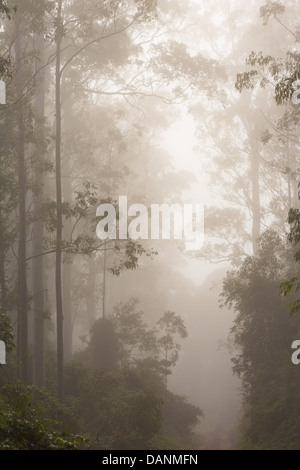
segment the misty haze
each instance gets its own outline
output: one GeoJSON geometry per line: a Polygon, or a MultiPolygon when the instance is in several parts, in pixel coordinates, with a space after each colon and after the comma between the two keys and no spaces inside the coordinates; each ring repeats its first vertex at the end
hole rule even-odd
{"type": "Polygon", "coordinates": [[[138,451],[147,451],[144,464],[198,464],[198,450],[300,450],[300,276],[300,191],[300,29],[298,1],[250,0],[242,4],[236,0],[0,0],[0,450],[107,450],[102,464],[138,466],[138,451]]]}

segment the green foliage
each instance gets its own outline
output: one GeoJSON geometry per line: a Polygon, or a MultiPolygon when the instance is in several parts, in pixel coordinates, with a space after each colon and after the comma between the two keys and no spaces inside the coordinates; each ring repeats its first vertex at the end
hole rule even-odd
{"type": "Polygon", "coordinates": [[[145,322],[143,316],[143,312],[137,310],[139,300],[134,298],[125,303],[122,302],[117,305],[114,310],[113,321],[116,333],[117,333],[120,347],[120,354],[121,364],[125,366],[133,365],[138,361],[154,353],[157,349],[157,347],[154,329],[149,328],[145,322]]]}
{"type": "Polygon", "coordinates": [[[285,60],[267,55],[265,56],[262,52],[256,53],[252,51],[246,61],[246,65],[251,68],[251,70],[238,74],[235,86],[238,91],[241,92],[245,89],[254,89],[256,85],[263,88],[270,82],[275,83],[275,92],[274,97],[277,104],[282,105],[291,102],[292,96],[295,90],[293,88],[293,83],[300,78],[300,55],[296,52],[287,52],[285,60]]]}
{"type": "Polygon", "coordinates": [[[119,339],[114,329],[113,320],[104,318],[98,320],[95,324],[91,333],[91,337],[89,347],[92,357],[92,364],[95,369],[107,371],[114,369],[116,366],[120,356],[119,351],[119,339]]]}
{"type": "Polygon", "coordinates": [[[300,333],[300,321],[297,316],[289,319],[286,314],[287,310],[285,299],[281,292],[280,286],[282,278],[291,274],[295,268],[292,251],[286,248],[279,236],[271,230],[262,235],[258,258],[248,257],[238,271],[230,272],[225,279],[222,297],[224,305],[235,310],[237,314],[231,334],[238,353],[232,359],[234,372],[241,378],[244,401],[244,414],[241,431],[241,447],[249,449],[291,449],[299,447],[299,433],[292,431],[298,427],[299,418],[298,394],[300,383],[299,372],[291,362],[291,345],[300,333]]]}
{"type": "MultiPolygon", "coordinates": [[[[54,117],[50,110],[49,121],[34,112],[34,102],[43,99],[39,80],[45,70],[45,87],[46,108],[52,104],[53,86],[51,79],[55,57],[53,47],[59,33],[63,37],[62,66],[69,64],[63,71],[62,102],[72,123],[76,113],[79,128],[83,127],[82,109],[86,104],[89,86],[103,83],[103,92],[109,95],[114,83],[121,96],[138,96],[156,88],[176,81],[171,95],[181,99],[186,96],[180,80],[189,81],[194,89],[207,84],[207,73],[212,80],[221,73],[217,63],[189,53],[186,47],[175,41],[153,49],[154,59],[149,65],[143,57],[143,45],[137,46],[137,38],[148,47],[148,39],[144,37],[144,28],[156,20],[157,0],[134,0],[127,2],[105,0],[101,3],[87,0],[83,10],[81,1],[63,2],[63,20],[59,25],[55,18],[57,2],[52,0],[16,0],[19,24],[13,22],[2,30],[1,43],[13,51],[16,34],[21,44],[19,64],[10,56],[0,57],[0,78],[9,79],[8,96],[9,106],[1,107],[0,156],[0,242],[1,274],[0,332],[9,350],[13,347],[12,327],[9,314],[17,310],[18,255],[16,251],[20,221],[16,217],[19,208],[18,163],[20,143],[25,149],[25,186],[22,196],[28,210],[26,217],[28,236],[34,223],[41,223],[44,230],[44,251],[54,252],[57,248],[53,235],[56,229],[57,217],[56,201],[44,199],[53,193],[53,181],[45,180],[45,175],[53,171],[52,138],[50,130],[54,117]],[[37,45],[43,36],[46,43],[47,64],[37,64],[41,55],[37,45]],[[31,196],[39,196],[40,210],[32,213],[31,196]],[[20,121],[24,115],[24,139],[20,142],[20,121]],[[19,78],[22,85],[17,97],[16,86],[19,78]],[[160,75],[158,80],[150,77],[155,70],[160,75]],[[145,66],[145,76],[140,75],[141,63],[145,66]],[[41,187],[37,173],[48,187],[41,187]],[[136,31],[131,37],[129,30],[133,25],[136,31]],[[102,40],[106,34],[111,36],[110,40],[102,40]]],[[[119,306],[112,318],[99,320],[93,329],[89,346],[85,352],[89,369],[80,364],[66,367],[66,388],[67,406],[59,405],[54,397],[56,390],[56,363],[54,350],[48,356],[47,385],[53,394],[19,383],[3,386],[0,393],[0,448],[24,450],[76,449],[81,446],[80,432],[91,434],[95,449],[144,449],[187,442],[201,412],[181,398],[170,393],[165,389],[162,378],[177,363],[180,347],[178,341],[186,336],[186,330],[180,318],[174,312],[166,312],[155,328],[148,328],[133,302],[119,306]],[[163,406],[163,399],[169,402],[163,406]]],[[[142,147],[147,139],[151,140],[152,129],[135,122],[131,106],[126,114],[116,100],[108,103],[101,119],[92,119],[94,126],[90,134],[89,120],[84,131],[78,133],[64,120],[62,141],[64,163],[70,163],[72,175],[65,172],[65,178],[77,177],[70,185],[64,184],[63,214],[67,235],[60,248],[70,260],[77,254],[90,255],[104,250],[104,245],[95,238],[95,210],[100,194],[117,194],[129,172],[126,164],[111,164],[114,156],[125,156],[127,161],[132,159],[132,151],[142,147]],[[89,151],[92,156],[90,166],[84,162],[91,176],[96,179],[95,168],[99,166],[102,179],[98,187],[90,183],[78,186],[82,163],[89,151]],[[101,155],[101,162],[93,160],[95,154],[101,155]]],[[[116,277],[125,269],[136,269],[141,256],[153,257],[157,253],[131,241],[108,243],[105,249],[113,252],[114,260],[109,269],[116,277]]],[[[9,18],[13,13],[14,2],[0,1],[0,13],[9,18]]],[[[100,114],[98,103],[88,104],[100,114]]],[[[18,341],[26,333],[25,329],[19,332],[18,341]]],[[[34,291],[31,296],[42,294],[34,291]]]]}
{"type": "Polygon", "coordinates": [[[11,62],[10,58],[5,58],[0,56],[0,78],[3,79],[9,78],[11,74],[10,70],[11,66],[11,62]]]}
{"type": "Polygon", "coordinates": [[[68,407],[73,410],[73,415],[80,424],[81,433],[91,436],[89,440],[93,449],[109,450],[152,449],[173,449],[188,448],[193,439],[193,429],[203,415],[200,409],[188,403],[186,399],[165,390],[162,383],[157,375],[141,367],[117,369],[107,372],[96,372],[77,363],[72,363],[66,367],[66,381],[65,388],[68,407]]]}
{"type": "MultiPolygon", "coordinates": [[[[284,296],[285,297],[289,296],[292,292],[295,296],[296,295],[300,288],[300,282],[298,278],[297,277],[293,277],[293,278],[281,284],[281,288],[284,296]]],[[[288,302],[287,305],[289,309],[290,313],[291,316],[300,311],[300,299],[296,299],[288,302]]]]}
{"type": "Polygon", "coordinates": [[[109,268],[109,270],[114,276],[119,276],[123,270],[134,270],[138,268],[139,258],[143,256],[143,255],[152,259],[158,254],[156,250],[147,250],[139,243],[130,239],[123,243],[117,243],[114,245],[115,255],[115,260],[112,267],[109,268]]]}
{"type": "MultiPolygon", "coordinates": [[[[64,202],[62,205],[62,211],[65,221],[70,220],[72,225],[70,237],[62,241],[62,250],[65,256],[65,261],[69,261],[73,256],[78,254],[92,256],[105,249],[113,252],[114,258],[111,267],[107,269],[115,276],[120,276],[121,272],[125,270],[136,270],[139,264],[139,259],[143,256],[152,258],[157,255],[157,252],[151,249],[146,249],[139,243],[132,240],[107,242],[106,245],[96,237],[96,227],[98,220],[95,216],[97,204],[115,204],[111,199],[98,201],[97,196],[97,188],[95,184],[86,181],[81,190],[75,191],[75,195],[74,202],[64,202]]],[[[45,253],[56,251],[56,239],[52,236],[56,233],[57,210],[57,205],[55,201],[49,199],[41,205],[39,212],[35,216],[35,220],[43,221],[48,232],[48,236],[44,240],[44,249],[45,253]]]]}
{"type": "Polygon", "coordinates": [[[163,411],[164,425],[166,428],[171,430],[171,434],[175,435],[181,441],[187,437],[191,438],[194,428],[199,422],[200,418],[204,416],[202,411],[194,405],[188,402],[186,398],[172,393],[168,391],[165,396],[163,411]]]}
{"type": "Polygon", "coordinates": [[[87,377],[83,380],[84,369],[78,375],[78,365],[68,367],[66,375],[66,398],[75,415],[82,424],[84,432],[92,436],[94,442],[92,448],[103,449],[148,449],[151,438],[161,429],[161,401],[154,394],[149,383],[145,385],[142,378],[137,371],[130,370],[126,371],[117,370],[109,372],[89,372],[87,377]]]}
{"type": "Polygon", "coordinates": [[[163,367],[165,375],[171,374],[171,368],[175,366],[179,358],[179,353],[181,348],[180,344],[176,340],[178,336],[181,340],[187,338],[188,334],[187,330],[181,317],[174,312],[168,311],[163,313],[163,315],[157,322],[160,335],[157,342],[158,344],[158,349],[161,355],[161,363],[163,367]]]}
{"type": "Polygon", "coordinates": [[[0,313],[0,340],[5,342],[6,346],[6,351],[9,352],[13,349],[14,345],[13,327],[11,321],[11,320],[6,314],[0,313]]]}
{"type": "MultiPolygon", "coordinates": [[[[261,52],[257,53],[252,51],[246,61],[246,65],[251,69],[237,75],[235,87],[240,93],[244,89],[254,89],[257,85],[263,88],[269,83],[275,84],[275,92],[274,96],[275,100],[278,105],[283,105],[291,102],[292,96],[294,92],[293,83],[300,78],[300,54],[296,51],[288,51],[285,58],[286,59],[273,57],[269,55],[265,55],[261,52]]],[[[285,7],[281,2],[268,0],[266,4],[260,8],[260,15],[263,19],[266,25],[271,17],[273,18],[297,38],[297,32],[294,33],[280,21],[279,16],[285,12],[285,7]]]]}
{"type": "MultiPolygon", "coordinates": [[[[300,260],[300,252],[299,248],[300,238],[300,213],[299,209],[295,209],[291,208],[289,212],[288,218],[288,222],[290,226],[290,231],[288,235],[288,240],[291,246],[295,247],[294,258],[298,264],[300,260]]],[[[281,286],[283,293],[284,297],[291,296],[291,300],[288,304],[291,316],[300,311],[300,299],[296,297],[300,287],[300,281],[298,276],[295,276],[290,279],[282,283],[281,286]]]]}
{"type": "Polygon", "coordinates": [[[162,44],[157,44],[152,46],[152,57],[150,61],[150,65],[155,74],[161,77],[165,83],[172,84],[175,97],[181,99],[188,96],[186,83],[189,82],[189,90],[207,90],[208,94],[215,92],[219,82],[226,78],[226,73],[216,60],[208,59],[201,54],[193,55],[190,54],[186,45],[174,40],[170,40],[166,43],[162,44]]]}
{"type": "Polygon", "coordinates": [[[260,15],[264,20],[264,24],[267,24],[270,17],[275,17],[277,20],[277,18],[280,14],[284,13],[285,9],[284,5],[280,2],[278,1],[267,0],[266,4],[260,8],[260,15]]]}
{"type": "Polygon", "coordinates": [[[111,370],[119,366],[126,368],[140,366],[154,371],[164,377],[171,374],[171,370],[178,362],[181,346],[179,341],[188,337],[187,330],[181,317],[174,312],[166,311],[153,327],[148,326],[143,317],[143,311],[136,310],[140,301],[134,298],[125,303],[121,302],[115,308],[113,313],[110,317],[97,320],[92,329],[90,340],[86,349],[76,355],[77,359],[98,370],[111,370]]]}
{"type": "Polygon", "coordinates": [[[12,8],[9,7],[6,0],[0,0],[0,14],[5,18],[11,19],[11,13],[14,12],[14,14],[17,10],[17,8],[15,6],[12,8]]]}
{"type": "Polygon", "coordinates": [[[193,439],[193,429],[202,416],[202,410],[188,403],[186,399],[166,390],[165,378],[178,359],[180,347],[177,341],[187,336],[187,330],[181,318],[173,312],[165,312],[154,327],[149,327],[143,317],[143,312],[138,309],[138,299],[132,299],[125,303],[121,303],[116,306],[111,318],[98,320],[92,329],[90,342],[84,351],[76,355],[77,362],[67,366],[65,373],[66,380],[65,389],[68,406],[72,409],[77,421],[81,423],[81,432],[90,435],[95,449],[137,449],[166,448],[168,444],[175,449],[190,445],[193,439]]]}
{"type": "Polygon", "coordinates": [[[137,10],[135,15],[135,19],[139,22],[143,23],[151,21],[155,18],[156,18],[157,8],[157,0],[134,0],[137,10]]]}
{"type": "MultiPolygon", "coordinates": [[[[49,419],[49,411],[53,415],[60,407],[55,400],[43,392],[21,383],[17,383],[12,385],[7,385],[1,388],[0,397],[0,450],[76,450],[83,446],[84,439],[79,436],[73,436],[65,432],[58,431],[59,425],[53,418],[49,419]],[[48,414],[48,418],[43,416],[48,414]]],[[[66,413],[61,411],[59,414],[61,418],[65,418],[66,413]]]]}

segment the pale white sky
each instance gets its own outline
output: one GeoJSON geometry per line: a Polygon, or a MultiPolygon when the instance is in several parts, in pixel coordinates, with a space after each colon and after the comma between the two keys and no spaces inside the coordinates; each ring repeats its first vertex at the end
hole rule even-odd
{"type": "MultiPolygon", "coordinates": [[[[210,192],[206,176],[201,163],[201,153],[194,148],[200,144],[195,135],[195,125],[192,116],[188,114],[182,114],[180,119],[177,120],[165,134],[163,138],[163,146],[170,154],[173,158],[174,165],[178,170],[182,169],[186,171],[190,171],[197,178],[197,182],[192,186],[190,191],[185,194],[186,203],[200,204],[204,203],[206,205],[210,204],[212,200],[212,195],[210,192]]],[[[185,275],[192,279],[196,284],[201,285],[209,274],[220,267],[202,260],[194,259],[187,259],[187,263],[185,268],[181,269],[185,275]]]]}

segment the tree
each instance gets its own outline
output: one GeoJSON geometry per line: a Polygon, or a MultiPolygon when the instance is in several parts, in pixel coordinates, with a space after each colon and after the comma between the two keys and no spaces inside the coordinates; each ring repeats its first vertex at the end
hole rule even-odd
{"type": "MultiPolygon", "coordinates": [[[[0,244],[0,340],[5,342],[7,351],[11,351],[14,346],[13,326],[8,312],[13,309],[14,302],[12,298],[12,287],[7,275],[7,252],[16,239],[16,232],[11,219],[11,216],[17,204],[17,187],[15,179],[15,162],[13,156],[13,144],[9,139],[13,132],[10,127],[13,122],[12,116],[7,116],[6,120],[1,119],[0,138],[0,215],[0,231],[1,235],[0,244]],[[5,159],[5,153],[9,158],[5,159]]],[[[0,78],[3,79],[11,77],[11,57],[7,58],[0,56],[0,78]]],[[[5,2],[0,2],[0,11],[4,18],[10,19],[10,10],[5,2]]],[[[0,104],[0,111],[2,107],[0,104]]]]}
{"type": "Polygon", "coordinates": [[[83,449],[85,439],[81,436],[77,435],[73,435],[65,431],[59,430],[54,418],[55,412],[60,419],[66,420],[67,416],[66,410],[59,409],[59,404],[44,392],[24,384],[12,384],[2,387],[0,397],[0,450],[74,450],[83,449]],[[43,414],[46,410],[52,414],[52,418],[47,417],[43,414]]]}
{"type": "Polygon", "coordinates": [[[299,387],[299,375],[291,360],[291,344],[299,333],[299,319],[295,317],[287,321],[285,300],[280,293],[281,278],[290,274],[295,270],[292,251],[286,247],[279,236],[274,231],[268,231],[262,235],[260,242],[259,258],[248,257],[237,271],[229,272],[224,281],[222,298],[225,305],[237,313],[231,333],[236,349],[235,355],[232,359],[234,372],[240,377],[242,383],[243,405],[243,417],[241,425],[240,447],[247,449],[293,449],[300,445],[297,431],[291,434],[285,431],[294,427],[299,419],[299,408],[297,404],[297,398],[299,387]]]}
{"type": "Polygon", "coordinates": [[[143,317],[144,315],[143,311],[136,311],[140,300],[136,299],[132,299],[125,303],[123,301],[117,305],[114,310],[113,321],[120,345],[120,362],[123,367],[129,367],[151,354],[155,353],[157,347],[154,329],[149,328],[145,322],[143,317]]]}
{"type": "MultiPolygon", "coordinates": [[[[23,381],[28,382],[28,320],[27,273],[27,254],[26,241],[27,237],[26,218],[26,205],[27,183],[25,152],[25,106],[23,102],[18,109],[17,125],[19,137],[17,145],[18,165],[18,176],[19,198],[18,202],[19,210],[19,236],[18,259],[18,353],[21,366],[20,377],[23,381]]],[[[16,17],[16,30],[15,53],[15,58],[17,66],[16,81],[16,97],[19,101],[23,94],[23,84],[21,62],[21,39],[24,33],[22,29],[21,14],[18,10],[16,17]]]]}
{"type": "MultiPolygon", "coordinates": [[[[10,57],[6,58],[6,57],[1,55],[0,58],[0,78],[6,78],[10,76],[10,67],[11,63],[10,61],[10,57]]],[[[16,7],[13,7],[13,9],[9,8],[6,1],[2,0],[0,2],[0,13],[2,18],[0,19],[11,19],[11,14],[16,12],[16,7]]]]}
{"type": "MultiPolygon", "coordinates": [[[[81,73],[79,84],[84,86],[80,91],[109,96],[159,96],[154,92],[143,91],[143,88],[149,88],[149,77],[142,80],[136,72],[136,63],[132,63],[130,59],[130,47],[120,47],[120,55],[112,56],[112,61],[116,63],[115,71],[110,67],[110,80],[118,85],[120,81],[117,70],[118,66],[122,66],[125,72],[127,65],[133,72],[133,79],[112,91],[107,91],[101,88],[101,80],[92,78],[96,73],[98,77],[99,62],[92,56],[98,46],[104,43],[104,63],[111,64],[111,60],[105,49],[105,41],[119,41],[123,37],[126,44],[139,52],[130,35],[131,30],[136,30],[141,34],[141,25],[150,23],[155,20],[156,2],[148,2],[140,1],[131,3],[129,9],[123,9],[119,3],[105,5],[100,12],[95,13],[93,1],[88,6],[91,12],[91,16],[78,14],[78,21],[91,26],[95,30],[92,38],[82,30],[76,38],[71,31],[70,37],[77,42],[77,48],[70,52],[63,48],[68,38],[67,29],[63,26],[68,24],[68,4],[64,10],[62,3],[58,3],[58,12],[56,30],[56,143],[56,193],[57,213],[56,254],[57,330],[59,337],[58,357],[59,367],[59,388],[61,397],[63,396],[62,385],[62,370],[63,354],[62,350],[63,334],[62,310],[63,306],[61,283],[61,270],[62,258],[61,254],[63,239],[62,235],[63,221],[61,176],[60,172],[61,164],[61,110],[60,106],[62,81],[68,72],[77,67],[81,73]],[[83,55],[87,66],[84,71],[80,66],[83,55]],[[93,84],[97,86],[93,89],[88,85],[93,84]],[[91,59],[90,65],[87,59],[91,59]]],[[[206,64],[202,57],[193,58],[188,54],[187,49],[172,41],[167,44],[171,55],[180,54],[180,59],[182,63],[181,74],[176,74],[172,81],[171,74],[175,72],[175,64],[160,46],[153,47],[153,55],[149,61],[149,65],[152,71],[152,82],[156,81],[154,73],[161,78],[158,83],[168,85],[172,82],[179,83],[181,78],[189,77],[194,88],[205,83],[205,70],[199,80],[197,75],[198,67],[206,64]]],[[[128,243],[126,248],[128,257],[132,259],[142,251],[133,244],[128,243]]],[[[184,91],[178,85],[172,97],[180,98],[184,95],[184,91]]],[[[211,73],[215,74],[215,64],[208,61],[211,73]]],[[[149,41],[143,38],[138,47],[149,41]]],[[[117,275],[120,271],[118,266],[114,271],[117,275]]],[[[160,99],[165,100],[164,95],[159,95],[160,99]]],[[[129,264],[125,260],[124,267],[129,264]]]]}
{"type": "MultiPolygon", "coordinates": [[[[28,332],[30,325],[28,321],[30,284],[28,274],[28,255],[30,248],[28,236],[32,214],[29,209],[29,200],[33,192],[36,196],[40,189],[40,180],[38,176],[34,182],[32,167],[36,164],[35,169],[42,167],[42,164],[38,165],[31,151],[32,147],[39,148],[40,152],[45,152],[45,135],[40,125],[35,126],[36,117],[34,107],[32,103],[36,84],[33,78],[37,75],[40,69],[35,62],[37,51],[27,38],[39,31],[37,26],[39,18],[45,14],[44,7],[49,2],[43,2],[41,9],[32,7],[30,2],[17,4],[17,8],[12,8],[11,11],[17,11],[14,18],[4,30],[4,39],[7,45],[5,57],[9,57],[10,65],[10,73],[7,77],[8,104],[1,109],[1,113],[5,126],[2,131],[8,133],[3,142],[3,155],[10,156],[11,178],[6,180],[11,186],[11,191],[15,191],[15,196],[7,203],[6,195],[2,194],[1,202],[7,205],[5,228],[1,223],[5,242],[2,247],[6,249],[0,259],[3,267],[2,288],[6,312],[14,315],[16,295],[14,291],[12,278],[14,266],[12,252],[16,257],[18,264],[18,276],[18,328],[17,347],[21,368],[20,373],[24,379],[28,381],[28,332]],[[16,237],[18,236],[18,250],[14,250],[16,237]],[[13,211],[18,211],[18,218],[13,211]],[[39,69],[35,73],[34,68],[39,69]]],[[[8,162],[6,162],[6,172],[8,169],[8,162]]],[[[36,299],[35,293],[32,298],[36,299]]]]}
{"type": "MultiPolygon", "coordinates": [[[[300,300],[297,294],[300,288],[300,281],[296,271],[293,277],[286,281],[282,282],[281,286],[284,297],[290,296],[291,300],[288,303],[289,311],[292,316],[300,310],[300,300]]],[[[290,232],[288,235],[288,240],[290,244],[293,248],[295,262],[299,263],[300,258],[299,243],[300,239],[299,235],[300,221],[300,212],[298,208],[294,209],[290,209],[288,217],[288,222],[290,226],[290,232]]]]}
{"type": "MultiPolygon", "coordinates": [[[[217,263],[222,262],[241,263],[245,256],[258,250],[258,240],[261,233],[267,227],[272,228],[279,225],[283,234],[285,231],[285,220],[290,200],[294,198],[294,175],[296,166],[292,144],[290,150],[274,131],[282,117],[281,112],[272,98],[273,92],[273,80],[267,75],[264,89],[257,84],[263,80],[263,74],[259,76],[254,88],[239,87],[240,70],[244,67],[244,56],[249,53],[249,63],[252,51],[259,47],[265,51],[265,56],[281,57],[291,45],[290,34],[278,24],[270,23],[264,27],[257,13],[257,6],[250,2],[245,9],[241,10],[231,1],[217,28],[211,20],[209,6],[205,12],[208,24],[205,34],[214,43],[214,55],[219,58],[219,66],[223,66],[226,75],[223,81],[223,88],[215,87],[215,92],[210,95],[210,100],[202,98],[191,107],[196,121],[200,144],[198,150],[204,160],[211,197],[218,200],[215,205],[206,209],[206,231],[209,242],[198,256],[217,263]],[[227,44],[226,48],[222,48],[219,44],[227,44]],[[238,24],[244,24],[243,28],[239,28],[238,24]]],[[[287,7],[288,27],[292,27],[294,2],[287,7]]],[[[222,5],[218,2],[218,7],[222,10],[222,5]]]]}
{"type": "Polygon", "coordinates": [[[165,385],[167,389],[167,378],[170,373],[170,369],[174,367],[179,357],[179,352],[181,348],[180,343],[176,342],[175,338],[177,336],[181,339],[187,338],[188,334],[187,330],[181,317],[174,312],[168,311],[163,313],[163,316],[157,321],[158,328],[160,332],[160,336],[158,340],[158,347],[160,351],[161,357],[161,362],[165,379],[165,385]]]}
{"type": "Polygon", "coordinates": [[[63,65],[61,63],[61,50],[64,33],[63,6],[62,0],[59,0],[57,6],[56,29],[56,166],[56,214],[57,218],[56,225],[56,302],[57,328],[57,343],[58,365],[58,395],[63,402],[63,364],[64,360],[63,345],[63,310],[62,287],[62,253],[63,231],[62,192],[61,165],[61,137],[62,129],[61,106],[61,82],[63,73],[68,66],[81,54],[89,47],[106,39],[125,32],[133,24],[142,21],[147,21],[153,13],[155,8],[155,3],[151,3],[137,2],[133,11],[132,18],[123,26],[115,28],[118,14],[118,4],[112,6],[105,11],[105,7],[100,14],[104,15],[100,19],[103,23],[104,29],[109,26],[105,23],[111,21],[115,24],[113,29],[110,25],[108,33],[102,32],[98,37],[85,41],[78,50],[69,56],[63,65]]]}
{"type": "Polygon", "coordinates": [[[62,288],[62,241],[63,231],[62,208],[62,194],[61,171],[61,45],[63,32],[62,15],[62,0],[59,0],[57,8],[56,29],[56,96],[55,100],[56,106],[56,145],[55,160],[56,182],[56,212],[57,216],[56,227],[56,271],[55,278],[56,300],[56,309],[57,349],[57,362],[58,384],[58,395],[60,400],[64,401],[64,391],[63,368],[64,359],[63,344],[63,311],[62,288]]]}
{"type": "MultiPolygon", "coordinates": [[[[299,77],[299,50],[296,49],[299,42],[299,32],[297,26],[294,33],[293,27],[289,22],[289,16],[285,16],[285,21],[281,18],[286,12],[285,6],[279,2],[268,1],[259,11],[266,25],[272,18],[295,40],[295,46],[289,50],[284,58],[256,52],[252,52],[247,60],[249,71],[237,75],[236,87],[240,92],[244,89],[254,89],[258,86],[264,89],[267,85],[272,84],[272,91],[274,100],[279,107],[283,107],[284,113],[272,127],[273,133],[267,132],[264,137],[266,144],[276,138],[281,144],[286,154],[285,162],[281,164],[281,171],[287,175],[288,181],[288,222],[290,226],[290,233],[288,237],[291,244],[295,246],[299,243],[298,231],[299,221],[299,211],[295,207],[298,203],[298,176],[297,172],[298,158],[297,132],[299,127],[299,107],[293,103],[292,97],[295,90],[294,84],[299,77]]],[[[293,291],[297,292],[299,285],[298,279],[295,277],[281,284],[284,296],[288,295],[293,291]]],[[[299,310],[299,300],[292,300],[289,304],[291,315],[299,310]]],[[[295,256],[296,262],[299,258],[297,252],[295,256]]]]}
{"type": "Polygon", "coordinates": [[[101,318],[95,324],[92,330],[89,345],[92,355],[92,366],[97,370],[109,371],[114,369],[118,362],[120,356],[119,347],[119,338],[116,333],[114,328],[114,324],[111,319],[101,318]]]}
{"type": "Polygon", "coordinates": [[[272,97],[278,106],[283,107],[283,112],[274,123],[274,117],[265,117],[268,127],[262,137],[262,143],[270,148],[270,143],[276,142],[284,158],[280,154],[280,161],[277,154],[273,153],[273,161],[268,164],[279,170],[288,183],[288,211],[297,203],[297,149],[296,142],[297,128],[299,121],[299,110],[297,106],[293,106],[292,97],[295,91],[294,84],[298,77],[299,59],[299,51],[296,46],[299,41],[297,25],[294,33],[292,29],[293,11],[290,5],[288,9],[279,2],[267,1],[266,5],[260,8],[260,15],[264,21],[264,25],[268,24],[272,18],[289,37],[288,52],[284,51],[285,56],[278,57],[278,52],[274,55],[266,53],[252,51],[247,60],[248,71],[237,74],[236,88],[241,92],[246,89],[255,91],[259,87],[263,89],[268,87],[271,89],[272,97]],[[290,37],[295,44],[291,44],[290,37]],[[284,15],[284,20],[280,17],[284,15]]]}
{"type": "MultiPolygon", "coordinates": [[[[34,315],[34,342],[33,365],[33,383],[41,387],[45,386],[45,313],[46,309],[45,302],[45,280],[44,269],[45,265],[43,256],[39,256],[43,251],[44,227],[44,222],[42,218],[38,217],[33,223],[32,228],[32,256],[38,256],[32,260],[31,273],[32,271],[32,287],[33,293],[32,308],[34,315]]],[[[33,213],[37,215],[40,211],[43,203],[45,179],[47,144],[45,136],[46,132],[45,113],[45,104],[46,80],[45,73],[42,73],[37,86],[35,105],[36,116],[35,121],[36,132],[40,137],[36,146],[36,158],[34,164],[34,181],[37,188],[33,192],[33,213]]],[[[35,74],[44,65],[45,59],[45,41],[43,35],[45,27],[45,13],[42,13],[39,28],[35,33],[37,54],[35,68],[35,74]]],[[[40,8],[45,8],[44,1],[40,8]]]]}

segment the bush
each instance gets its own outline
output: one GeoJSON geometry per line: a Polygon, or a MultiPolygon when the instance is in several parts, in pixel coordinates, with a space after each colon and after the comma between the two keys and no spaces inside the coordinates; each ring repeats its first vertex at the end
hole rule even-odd
{"type": "Polygon", "coordinates": [[[80,449],[83,445],[85,440],[80,436],[74,436],[58,430],[54,432],[54,429],[59,427],[59,422],[43,416],[48,407],[48,412],[51,404],[52,411],[64,414],[59,404],[52,398],[50,399],[44,391],[35,388],[21,383],[3,386],[0,392],[0,450],[75,450],[80,449]],[[38,409],[38,401],[41,405],[38,409]]]}

